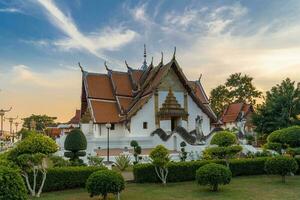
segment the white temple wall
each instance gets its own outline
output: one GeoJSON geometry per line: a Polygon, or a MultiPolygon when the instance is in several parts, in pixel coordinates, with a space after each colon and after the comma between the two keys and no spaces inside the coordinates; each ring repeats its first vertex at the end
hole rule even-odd
{"type": "Polygon", "coordinates": [[[156,129],[155,120],[154,98],[153,96],[152,96],[146,104],[131,118],[130,129],[130,134],[134,135],[135,136],[149,136],[151,132],[155,130],[156,129]],[[143,127],[143,123],[146,122],[147,122],[147,129],[144,129],[143,127]]]}
{"type": "Polygon", "coordinates": [[[171,120],[160,120],[160,128],[167,132],[167,131],[171,131],[171,120]]]}
{"type": "Polygon", "coordinates": [[[198,115],[203,117],[202,129],[205,136],[209,134],[211,130],[210,129],[210,120],[209,118],[198,106],[188,94],[188,111],[189,115],[188,120],[188,131],[191,131],[195,129],[195,119],[196,119],[198,115]]]}

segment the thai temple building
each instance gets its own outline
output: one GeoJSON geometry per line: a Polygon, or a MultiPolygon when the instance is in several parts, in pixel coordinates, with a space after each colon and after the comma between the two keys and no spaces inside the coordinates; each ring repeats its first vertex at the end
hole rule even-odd
{"type": "Polygon", "coordinates": [[[116,71],[104,64],[108,73],[94,73],[86,71],[80,66],[82,73],[81,114],[80,126],[87,138],[88,144],[87,153],[101,155],[105,156],[106,152],[109,130],[109,143],[111,154],[117,154],[121,152],[125,149],[130,149],[130,141],[136,140],[145,152],[160,144],[164,145],[171,151],[179,151],[181,142],[185,142],[189,150],[197,149],[204,144],[213,131],[213,124],[217,123],[217,118],[210,106],[208,98],[200,81],[189,81],[185,75],[175,57],[176,48],[173,57],[168,63],[163,63],[163,57],[158,65],[154,66],[153,61],[148,65],[146,61],[146,48],[144,51],[144,61],[141,67],[136,69],[130,66],[125,62],[128,71],[116,71]]]}

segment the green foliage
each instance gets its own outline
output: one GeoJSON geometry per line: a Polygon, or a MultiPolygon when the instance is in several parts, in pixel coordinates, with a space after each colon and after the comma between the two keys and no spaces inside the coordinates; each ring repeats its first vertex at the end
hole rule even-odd
{"type": "Polygon", "coordinates": [[[69,166],[72,164],[69,161],[64,159],[64,158],[60,156],[50,155],[52,156],[48,156],[50,157],[48,158],[50,162],[52,167],[64,167],[69,166]]]}
{"type": "Polygon", "coordinates": [[[3,200],[24,200],[28,199],[27,196],[27,191],[24,183],[23,180],[20,175],[17,171],[3,166],[0,166],[0,199],[3,200]]]}
{"type": "Polygon", "coordinates": [[[28,130],[23,128],[17,133],[20,137],[21,135],[21,140],[25,139],[26,138],[31,135],[35,134],[39,134],[37,132],[33,130],[28,130]]]}
{"type": "Polygon", "coordinates": [[[116,165],[119,170],[122,171],[126,170],[129,166],[131,161],[131,159],[129,155],[122,154],[120,155],[115,158],[116,160],[116,165]]]}
{"type": "Polygon", "coordinates": [[[280,154],[281,154],[282,146],[282,144],[281,143],[273,142],[269,142],[265,144],[264,147],[266,149],[274,150],[275,151],[280,154]]]}
{"type": "Polygon", "coordinates": [[[87,146],[87,141],[85,136],[81,130],[79,129],[73,129],[67,136],[64,143],[64,146],[67,151],[68,152],[65,152],[64,156],[70,158],[70,161],[74,163],[82,163],[82,161],[78,158],[86,155],[86,152],[83,150],[86,150],[87,146]]]}
{"type": "Polygon", "coordinates": [[[102,171],[93,172],[95,173],[91,174],[86,183],[86,187],[91,197],[100,195],[104,197],[104,199],[107,199],[107,196],[109,193],[116,194],[120,193],[125,187],[125,183],[124,179],[121,174],[118,173],[114,171],[108,170],[100,170],[102,171]]]}
{"type": "Polygon", "coordinates": [[[22,155],[23,154],[38,154],[36,153],[47,155],[54,153],[58,150],[58,147],[54,140],[47,136],[45,136],[41,134],[34,134],[29,136],[25,139],[20,142],[16,147],[11,150],[8,156],[8,159],[15,161],[17,161],[18,156],[22,155]]]}
{"type": "Polygon", "coordinates": [[[265,164],[265,170],[266,170],[268,174],[272,174],[281,175],[282,177],[282,182],[285,182],[285,176],[292,173],[296,173],[296,172],[298,169],[298,165],[295,159],[290,157],[284,156],[278,156],[274,157],[268,158],[265,164]]]}
{"type": "MultiPolygon", "coordinates": [[[[168,163],[168,168],[169,172],[168,177],[168,182],[174,182],[191,181],[195,179],[196,170],[205,165],[211,163],[223,164],[225,167],[226,163],[224,160],[201,160],[199,161],[177,162],[172,162],[168,163]]],[[[254,175],[258,175],[265,174],[264,165],[265,167],[265,162],[267,158],[263,157],[258,158],[253,158],[235,159],[229,160],[230,165],[229,166],[233,176],[254,175]]],[[[134,166],[133,170],[135,182],[142,183],[151,183],[160,181],[156,174],[154,165],[149,163],[147,164],[139,164],[134,166]]],[[[300,158],[299,161],[300,164],[300,158]]]]}
{"type": "Polygon", "coordinates": [[[281,154],[281,150],[289,147],[293,148],[300,147],[300,126],[292,126],[290,127],[281,129],[273,132],[268,136],[267,141],[268,142],[265,146],[265,148],[274,150],[281,154]]]}
{"type": "Polygon", "coordinates": [[[256,102],[256,98],[260,98],[262,94],[262,93],[255,88],[252,82],[253,78],[247,75],[243,75],[240,73],[234,73],[236,74],[231,74],[224,85],[220,85],[213,89],[210,94],[210,101],[212,108],[219,118],[220,116],[226,107],[227,106],[232,103],[237,102],[244,102],[249,103],[254,105],[256,102]]]}
{"type": "Polygon", "coordinates": [[[141,153],[142,149],[141,148],[136,140],[132,140],[130,143],[130,146],[133,147],[135,160],[134,163],[135,164],[137,164],[139,160],[138,157],[141,153]]]}
{"type": "Polygon", "coordinates": [[[158,145],[151,151],[149,156],[152,160],[153,165],[157,166],[158,167],[166,167],[170,160],[169,155],[169,151],[164,146],[160,145],[158,145]]]}
{"type": "Polygon", "coordinates": [[[298,124],[300,124],[300,120],[297,116],[300,112],[300,83],[296,84],[296,83],[288,78],[281,82],[281,84],[278,84],[269,91],[266,94],[265,102],[259,106],[254,114],[252,119],[253,123],[256,127],[256,131],[260,133],[269,134],[276,130],[298,124]]]}
{"type": "MultiPolygon", "coordinates": [[[[49,168],[47,174],[47,178],[44,185],[43,190],[45,192],[53,191],[70,189],[77,188],[84,188],[87,180],[90,175],[94,172],[107,169],[107,168],[103,167],[77,166],[69,166],[67,167],[59,167],[49,168]]],[[[37,181],[38,187],[40,184],[42,179],[41,174],[38,174],[37,181]]],[[[30,181],[32,182],[32,178],[30,181]]]]}
{"type": "Polygon", "coordinates": [[[46,115],[32,115],[29,117],[23,118],[23,127],[30,130],[34,122],[35,127],[33,128],[39,132],[43,132],[47,127],[54,126],[55,124],[54,120],[58,119],[55,117],[50,117],[46,115]]]}
{"type": "Polygon", "coordinates": [[[217,145],[221,147],[225,147],[230,146],[234,144],[236,144],[237,140],[236,135],[234,133],[227,131],[220,131],[216,133],[215,134],[212,138],[211,143],[212,144],[213,144],[217,145]]]}
{"type": "Polygon", "coordinates": [[[88,165],[91,166],[103,166],[103,162],[104,158],[101,157],[88,155],[87,160],[88,158],[88,165]]]}
{"type": "Polygon", "coordinates": [[[205,165],[204,166],[199,168],[196,172],[196,179],[199,185],[207,185],[211,186],[212,191],[217,191],[218,189],[218,185],[225,185],[230,183],[232,175],[231,170],[226,167],[223,165],[213,163],[205,165]]]}
{"type": "Polygon", "coordinates": [[[238,154],[238,153],[242,151],[242,147],[238,145],[233,145],[235,146],[219,147],[211,147],[204,150],[203,153],[205,159],[225,159],[227,166],[229,166],[229,162],[228,159],[232,158],[238,154]]]}
{"type": "Polygon", "coordinates": [[[296,148],[289,148],[287,149],[287,153],[294,157],[298,155],[300,155],[300,147],[296,148]]]}

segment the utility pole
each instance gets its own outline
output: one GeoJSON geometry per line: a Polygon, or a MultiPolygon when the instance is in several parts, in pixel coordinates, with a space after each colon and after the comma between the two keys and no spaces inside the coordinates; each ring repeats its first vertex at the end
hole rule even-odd
{"type": "Polygon", "coordinates": [[[10,134],[12,138],[12,143],[14,143],[14,136],[15,138],[13,131],[13,121],[17,119],[18,117],[18,116],[15,118],[12,117],[8,118],[4,118],[7,119],[9,121],[10,125],[10,134]]]}
{"type": "Polygon", "coordinates": [[[7,110],[1,109],[0,110],[1,124],[1,129],[0,136],[2,136],[4,132],[3,131],[3,122],[5,113],[11,111],[12,109],[12,107],[9,107],[11,108],[7,110]]]}
{"type": "Polygon", "coordinates": [[[18,128],[19,122],[15,122],[14,125],[15,123],[15,132],[17,135],[18,131],[18,128]]]}

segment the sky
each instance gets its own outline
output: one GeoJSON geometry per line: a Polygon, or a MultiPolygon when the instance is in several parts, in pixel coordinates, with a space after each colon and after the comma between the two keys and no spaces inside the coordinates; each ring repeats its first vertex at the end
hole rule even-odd
{"type": "Polygon", "coordinates": [[[108,62],[109,67],[115,70],[126,71],[124,59],[134,68],[139,68],[143,61],[143,45],[146,44],[148,64],[153,56],[155,65],[160,61],[162,51],[164,56],[164,62],[168,62],[172,56],[175,45],[177,50],[176,57],[187,78],[195,81],[202,73],[202,83],[208,93],[213,88],[223,83],[230,74],[240,72],[254,77],[254,84],[260,91],[266,91],[286,77],[299,82],[300,76],[300,1],[296,0],[253,0],[249,1],[225,0],[214,1],[206,0],[170,0],[152,1],[82,0],[0,0],[0,108],[14,108],[6,117],[14,117],[19,116],[19,120],[32,114],[45,114],[58,117],[58,121],[63,122],[68,121],[80,106],[81,84],[81,73],[78,66],[79,61],[85,70],[95,72],[105,72],[104,61],[108,62]]]}

